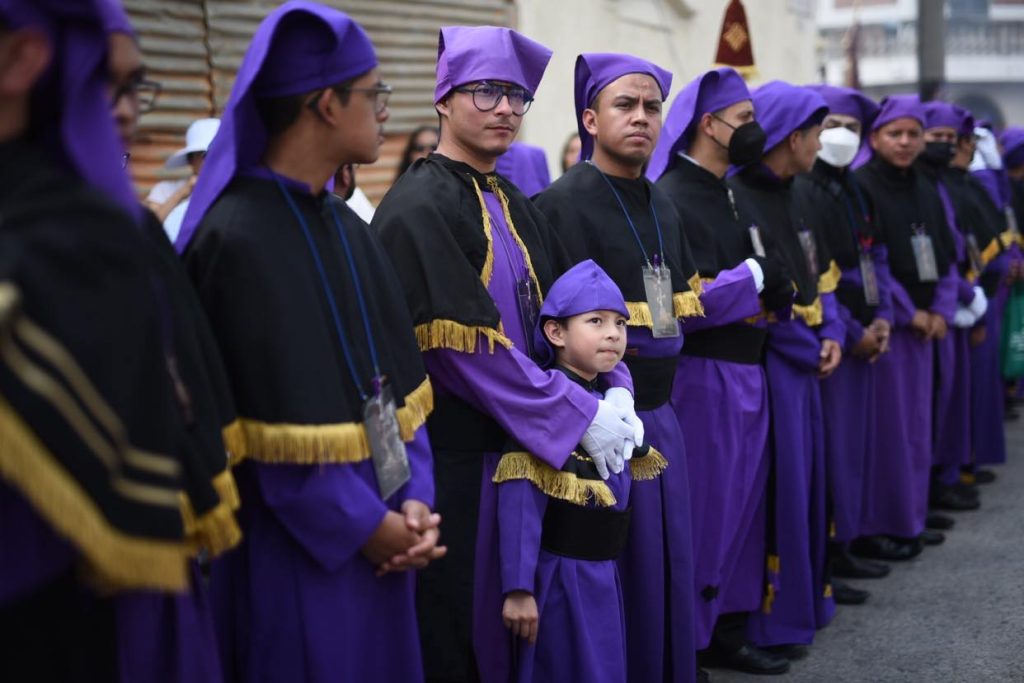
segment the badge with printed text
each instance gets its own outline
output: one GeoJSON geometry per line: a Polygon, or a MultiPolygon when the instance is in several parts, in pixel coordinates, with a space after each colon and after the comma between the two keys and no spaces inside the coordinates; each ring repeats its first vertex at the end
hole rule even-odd
{"type": "Polygon", "coordinates": [[[931,236],[926,234],[920,229],[917,233],[911,236],[911,242],[913,251],[919,280],[922,282],[934,282],[938,281],[939,277],[935,254],[931,236]]]}
{"type": "Polygon", "coordinates": [[[663,266],[659,267],[643,266],[642,271],[646,299],[652,318],[652,332],[654,338],[669,338],[678,337],[680,333],[679,326],[674,314],[672,284],[669,267],[663,266]]]}
{"type": "Polygon", "coordinates": [[[878,306],[880,302],[877,275],[874,262],[870,254],[863,251],[860,254],[859,262],[865,300],[865,303],[869,306],[878,306]]]}
{"type": "Polygon", "coordinates": [[[760,231],[758,225],[751,225],[748,229],[750,236],[754,254],[759,257],[763,258],[767,255],[762,240],[760,231]]]}
{"type": "Polygon", "coordinates": [[[386,500],[401,488],[412,477],[405,445],[401,438],[395,403],[390,386],[383,386],[380,392],[366,401],[363,408],[363,423],[368,439],[381,498],[386,500]]]}
{"type": "Polygon", "coordinates": [[[1014,210],[1011,206],[1007,206],[1005,209],[1007,224],[1010,231],[1015,234],[1019,234],[1019,227],[1017,223],[1016,214],[1014,210]]]}

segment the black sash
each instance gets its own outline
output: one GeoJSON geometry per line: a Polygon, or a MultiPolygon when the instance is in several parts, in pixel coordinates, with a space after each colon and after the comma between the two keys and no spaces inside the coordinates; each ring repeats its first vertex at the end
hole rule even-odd
{"type": "Polygon", "coordinates": [[[763,349],[767,330],[740,323],[729,325],[705,330],[687,335],[682,351],[682,355],[707,358],[751,365],[760,364],[763,356],[763,349]]]}
{"type": "Polygon", "coordinates": [[[501,426],[492,418],[476,410],[464,401],[449,395],[436,394],[434,410],[427,420],[427,426],[431,444],[433,449],[463,452],[500,452],[508,438],[501,426]]]}
{"type": "Polygon", "coordinates": [[[623,360],[630,371],[634,384],[634,395],[635,411],[647,411],[655,409],[669,402],[678,360],[675,356],[663,358],[647,358],[632,356],[625,356],[623,360]]]}
{"type": "Polygon", "coordinates": [[[627,541],[630,526],[631,508],[622,511],[613,509],[584,507],[557,499],[549,498],[543,521],[541,548],[550,553],[574,559],[593,561],[614,560],[620,555],[627,541]]]}

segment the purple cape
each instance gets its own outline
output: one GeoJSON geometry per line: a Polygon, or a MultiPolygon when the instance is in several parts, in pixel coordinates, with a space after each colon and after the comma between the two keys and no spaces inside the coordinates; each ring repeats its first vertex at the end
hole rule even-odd
{"type": "Polygon", "coordinates": [[[575,105],[578,130],[581,141],[580,161],[588,159],[592,156],[594,145],[593,137],[586,130],[582,121],[583,111],[591,106],[601,91],[607,86],[623,76],[636,73],[650,75],[659,86],[663,102],[667,98],[671,87],[672,74],[650,62],[628,54],[602,53],[590,53],[578,55],[575,67],[575,105]]]}
{"type": "Polygon", "coordinates": [[[366,73],[378,65],[373,46],[364,30],[342,11],[304,0],[293,0],[274,10],[261,22],[244,56],[229,99],[222,116],[219,131],[210,146],[175,244],[179,253],[184,251],[201,220],[240,169],[257,166],[261,160],[267,144],[267,134],[256,109],[256,98],[261,97],[276,97],[303,93],[333,85],[366,73]]]}
{"type": "Polygon", "coordinates": [[[655,181],[672,166],[672,160],[676,153],[687,149],[692,136],[692,128],[704,114],[719,111],[751,97],[748,88],[740,75],[732,68],[723,67],[707,72],[690,82],[677,96],[663,125],[661,135],[648,165],[647,177],[655,181]]]}
{"type": "Polygon", "coordinates": [[[489,26],[450,26],[441,28],[439,38],[436,83],[434,98],[435,104],[445,97],[453,88],[468,83],[484,80],[506,81],[522,87],[534,95],[553,52],[540,44],[509,28],[489,26]]]}

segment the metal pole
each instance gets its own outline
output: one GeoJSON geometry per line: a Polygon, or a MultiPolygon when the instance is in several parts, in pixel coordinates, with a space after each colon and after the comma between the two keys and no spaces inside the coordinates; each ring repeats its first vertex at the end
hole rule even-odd
{"type": "Polygon", "coordinates": [[[944,0],[918,0],[917,43],[917,51],[919,75],[919,92],[922,102],[935,99],[945,81],[945,31],[944,0]]]}

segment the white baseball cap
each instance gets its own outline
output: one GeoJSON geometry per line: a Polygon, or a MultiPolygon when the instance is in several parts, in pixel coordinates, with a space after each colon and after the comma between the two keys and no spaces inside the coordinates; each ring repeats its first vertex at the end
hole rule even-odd
{"type": "Polygon", "coordinates": [[[206,152],[209,146],[219,130],[220,120],[216,118],[198,119],[190,124],[186,133],[186,146],[172,154],[165,163],[166,168],[175,168],[185,166],[187,162],[187,155],[196,152],[206,152]]]}

